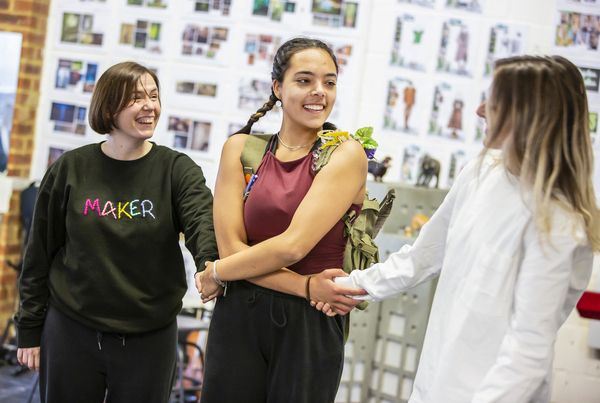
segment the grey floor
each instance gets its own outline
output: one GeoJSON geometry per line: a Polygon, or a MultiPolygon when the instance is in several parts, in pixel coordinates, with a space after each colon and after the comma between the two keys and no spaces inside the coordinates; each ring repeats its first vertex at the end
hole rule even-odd
{"type": "MultiPolygon", "coordinates": [[[[26,403],[28,397],[34,374],[34,371],[28,371],[17,376],[13,374],[20,368],[15,366],[0,366],[0,403],[26,403]]],[[[38,388],[35,393],[31,402],[34,403],[40,403],[39,392],[38,388]]]]}

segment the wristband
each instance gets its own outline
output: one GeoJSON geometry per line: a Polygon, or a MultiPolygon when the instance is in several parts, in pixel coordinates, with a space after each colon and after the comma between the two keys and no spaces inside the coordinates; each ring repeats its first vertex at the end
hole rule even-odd
{"type": "Polygon", "coordinates": [[[312,277],[313,276],[308,276],[306,280],[305,291],[306,289],[306,299],[309,301],[311,301],[310,294],[310,281],[312,277]]]}
{"type": "Polygon", "coordinates": [[[223,296],[226,296],[227,290],[228,281],[221,281],[218,276],[216,271],[217,265],[217,261],[220,259],[216,259],[213,263],[213,277],[217,284],[224,288],[224,291],[223,296]]]}
{"type": "Polygon", "coordinates": [[[213,277],[217,284],[223,287],[224,287],[226,286],[226,282],[221,281],[218,276],[217,273],[216,268],[217,270],[217,263],[219,259],[216,259],[213,263],[213,277]]]}

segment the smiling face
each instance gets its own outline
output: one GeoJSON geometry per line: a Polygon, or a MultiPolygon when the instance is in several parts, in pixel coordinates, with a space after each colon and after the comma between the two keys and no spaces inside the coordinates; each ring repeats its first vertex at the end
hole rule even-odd
{"type": "Polygon", "coordinates": [[[117,128],[112,131],[110,135],[122,137],[124,136],[133,139],[146,140],[152,137],[161,112],[161,107],[159,97],[158,88],[154,80],[150,74],[144,73],[138,81],[136,88],[131,96],[131,102],[118,115],[115,121],[117,128]]]}
{"type": "Polygon", "coordinates": [[[282,130],[301,131],[319,131],[330,114],[336,99],[336,91],[337,77],[335,64],[327,52],[316,48],[311,48],[299,52],[293,55],[290,61],[290,65],[285,74],[283,81],[273,80],[273,90],[275,94],[282,102],[283,116],[282,130]]]}

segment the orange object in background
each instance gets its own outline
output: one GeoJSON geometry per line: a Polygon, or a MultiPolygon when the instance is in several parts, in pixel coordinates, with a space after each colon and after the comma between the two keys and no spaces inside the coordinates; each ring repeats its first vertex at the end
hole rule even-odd
{"type": "Polygon", "coordinates": [[[587,291],[583,293],[581,298],[577,304],[577,309],[580,315],[585,318],[600,320],[600,293],[587,291]]]}
{"type": "Polygon", "coordinates": [[[412,232],[418,230],[430,220],[430,217],[428,217],[422,214],[416,214],[412,219],[411,226],[405,226],[406,236],[410,238],[412,237],[412,232]]]}

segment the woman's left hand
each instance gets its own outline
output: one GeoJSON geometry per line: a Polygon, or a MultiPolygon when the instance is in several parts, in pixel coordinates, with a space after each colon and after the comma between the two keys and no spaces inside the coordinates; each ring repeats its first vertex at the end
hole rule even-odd
{"type": "Polygon", "coordinates": [[[224,288],[217,284],[214,278],[213,272],[214,266],[214,262],[205,262],[206,269],[201,273],[196,273],[195,279],[196,281],[196,287],[200,293],[203,303],[210,301],[223,294],[224,288]]]}

